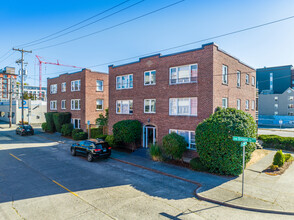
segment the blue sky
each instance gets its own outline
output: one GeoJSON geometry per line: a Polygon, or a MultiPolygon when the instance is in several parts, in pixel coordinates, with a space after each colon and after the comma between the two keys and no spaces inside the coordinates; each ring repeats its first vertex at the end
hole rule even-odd
{"type": "MultiPolygon", "coordinates": [[[[244,1],[234,0],[219,1],[213,0],[200,1],[192,0],[186,0],[176,5],[140,19],[94,35],[76,41],[50,48],[35,50],[39,48],[58,43],[106,28],[136,17],[178,1],[179,0],[162,0],[158,1],[152,0],[130,0],[123,5],[87,22],[95,20],[138,2],[138,4],[122,12],[80,30],[48,42],[24,48],[30,50],[34,50],[32,54],[26,55],[28,74],[27,83],[38,85],[38,68],[35,55],[39,55],[52,62],[58,59],[61,63],[83,67],[87,67],[99,64],[109,63],[118,60],[150,53],[163,49],[203,39],[225,33],[287,17],[294,15],[294,0],[261,0],[257,1],[249,0],[244,1]]],[[[1,29],[0,42],[0,57],[13,47],[36,40],[63,29],[120,3],[126,0],[88,0],[83,2],[79,0],[65,1],[36,1],[32,0],[22,1],[15,0],[13,1],[1,1],[1,12],[0,25],[1,29]]],[[[214,41],[224,50],[237,57],[244,62],[255,68],[281,65],[294,64],[294,44],[293,40],[294,30],[294,18],[283,22],[237,34],[164,52],[164,54],[201,47],[202,44],[214,41]]],[[[46,85],[46,78],[56,76],[65,71],[75,71],[74,69],[50,65],[43,65],[43,85],[46,85]]],[[[8,65],[18,67],[14,61],[19,58],[20,53],[16,52],[0,58],[0,69],[8,65]]],[[[90,69],[108,72],[108,64],[90,69]]],[[[122,62],[115,62],[112,64],[119,64],[133,61],[137,58],[122,62]]]]}

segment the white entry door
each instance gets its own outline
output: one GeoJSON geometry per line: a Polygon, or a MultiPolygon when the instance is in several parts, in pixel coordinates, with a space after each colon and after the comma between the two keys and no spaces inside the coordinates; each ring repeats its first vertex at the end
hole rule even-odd
{"type": "Polygon", "coordinates": [[[144,126],[143,129],[143,147],[146,148],[151,144],[155,144],[156,142],[156,128],[153,126],[144,126]]]}

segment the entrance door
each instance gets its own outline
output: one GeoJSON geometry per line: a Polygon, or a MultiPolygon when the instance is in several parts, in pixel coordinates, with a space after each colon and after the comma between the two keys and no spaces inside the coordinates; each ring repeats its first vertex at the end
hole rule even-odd
{"type": "Polygon", "coordinates": [[[143,129],[143,147],[147,148],[148,147],[152,144],[155,144],[156,140],[156,128],[153,126],[144,126],[143,129]]]}

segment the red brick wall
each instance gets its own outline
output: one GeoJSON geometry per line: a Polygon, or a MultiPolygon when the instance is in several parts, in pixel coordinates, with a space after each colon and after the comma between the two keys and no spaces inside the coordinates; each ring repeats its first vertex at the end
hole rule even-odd
{"type": "MultiPolygon", "coordinates": [[[[84,69],[82,71],[74,73],[68,74],[63,74],[58,77],[52,78],[48,78],[47,83],[47,112],[55,112],[53,111],[61,112],[72,112],[72,118],[76,118],[81,119],[81,128],[86,130],[87,126],[87,120],[94,124],[95,123],[95,119],[99,116],[100,112],[96,111],[96,101],[100,96],[107,100],[108,92],[108,89],[105,87],[103,94],[96,92],[96,79],[101,79],[107,81],[108,85],[108,74],[95,72],[91,72],[90,70],[84,69]],[[71,91],[71,80],[81,80],[81,86],[80,91],[71,91]],[[71,110],[71,99],[80,99],[81,110],[71,110]],[[57,94],[50,94],[50,85],[57,84],[57,94]],[[50,101],[57,100],[57,110],[50,110],[50,101]],[[66,92],[61,92],[61,84],[66,81],[66,92]],[[61,109],[61,100],[66,100],[66,109],[61,109]],[[88,115],[88,117],[85,116],[88,115]]],[[[108,108],[108,104],[106,100],[104,106],[108,108]]]]}

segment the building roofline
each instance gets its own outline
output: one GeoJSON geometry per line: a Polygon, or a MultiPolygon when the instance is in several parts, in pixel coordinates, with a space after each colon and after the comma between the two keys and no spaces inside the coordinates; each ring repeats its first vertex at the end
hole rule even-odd
{"type": "Polygon", "coordinates": [[[293,65],[283,65],[279,66],[269,67],[258,68],[255,70],[266,70],[270,69],[283,68],[290,67],[292,70],[293,65]]]}
{"type": "Polygon", "coordinates": [[[91,69],[83,68],[82,70],[74,72],[68,73],[64,73],[54,77],[47,77],[47,79],[52,79],[59,78],[61,76],[65,75],[69,75],[79,73],[87,71],[86,70],[91,72],[92,73],[103,74],[107,74],[108,76],[108,73],[93,71],[89,70],[91,69]]]}

